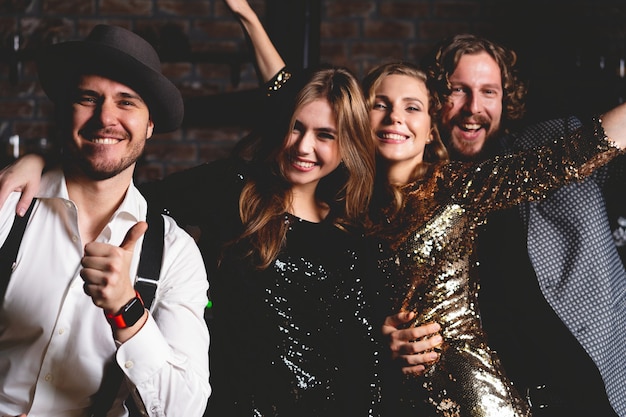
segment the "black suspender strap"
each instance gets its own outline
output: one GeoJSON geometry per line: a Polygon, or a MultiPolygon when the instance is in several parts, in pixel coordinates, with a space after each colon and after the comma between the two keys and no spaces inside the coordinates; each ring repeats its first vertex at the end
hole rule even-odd
{"type": "MultiPolygon", "coordinates": [[[[160,212],[153,212],[148,208],[147,218],[148,228],[144,236],[138,268],[135,288],[140,294],[146,308],[149,309],[153,301],[161,270],[164,239],[164,220],[160,212]]],[[[103,380],[94,400],[91,417],[104,417],[112,406],[125,376],[113,357],[105,368],[103,380]]],[[[135,405],[131,396],[125,401],[131,416],[141,415],[140,408],[135,405]]]]}
{"type": "Polygon", "coordinates": [[[0,249],[0,306],[3,302],[4,298],[17,256],[24,232],[36,201],[36,199],[33,199],[28,209],[23,217],[15,215],[14,222],[4,243],[0,249]]]}
{"type": "Polygon", "coordinates": [[[164,220],[161,214],[153,211],[148,208],[147,219],[148,227],[144,237],[135,285],[135,289],[140,293],[145,306],[149,309],[153,301],[160,274],[163,255],[164,233],[164,220]]]}

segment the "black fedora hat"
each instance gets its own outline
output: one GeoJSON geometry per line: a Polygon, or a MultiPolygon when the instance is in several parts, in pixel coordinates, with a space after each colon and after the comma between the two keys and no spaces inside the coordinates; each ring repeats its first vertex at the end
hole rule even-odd
{"type": "Polygon", "coordinates": [[[121,27],[97,24],[83,41],[71,41],[55,44],[42,50],[37,57],[37,65],[40,83],[47,96],[55,103],[66,97],[71,90],[67,83],[75,80],[77,75],[84,74],[101,75],[126,85],[136,91],[148,105],[151,117],[155,125],[154,132],[159,133],[173,131],[180,127],[184,113],[183,99],[179,90],[170,80],[161,73],[161,65],[159,57],[154,48],[142,37],[121,27]]]}

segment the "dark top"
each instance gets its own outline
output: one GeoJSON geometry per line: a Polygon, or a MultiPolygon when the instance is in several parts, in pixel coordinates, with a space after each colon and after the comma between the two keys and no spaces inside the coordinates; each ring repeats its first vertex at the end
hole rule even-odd
{"type": "Polygon", "coordinates": [[[347,233],[327,222],[313,223],[285,214],[284,220],[290,224],[286,247],[268,269],[259,272],[233,251],[226,251],[219,267],[217,261],[222,244],[236,236],[241,229],[238,211],[238,199],[245,180],[247,167],[242,161],[226,160],[203,165],[171,176],[158,183],[145,185],[142,189],[150,203],[165,207],[181,226],[198,225],[201,231],[199,245],[204,256],[209,275],[212,310],[207,320],[211,336],[210,363],[212,392],[206,416],[376,416],[375,408],[378,401],[375,369],[377,345],[373,338],[365,295],[365,270],[360,254],[363,241],[359,235],[347,233]]]}
{"type": "MultiPolygon", "coordinates": [[[[480,231],[477,243],[481,282],[479,301],[484,329],[487,333],[490,346],[496,351],[510,379],[520,392],[529,397],[534,417],[616,416],[607,399],[604,383],[597,368],[591,358],[544,298],[528,254],[527,241],[527,228],[520,214],[520,209],[516,207],[504,211],[492,213],[485,227],[480,231]]],[[[532,141],[541,142],[566,134],[569,129],[576,128],[564,120],[559,122],[552,121],[534,126],[532,132],[532,141]]],[[[511,144],[506,141],[524,140],[522,133],[515,137],[504,137],[502,152],[506,152],[511,144]]],[[[621,156],[611,163],[619,163],[621,156]]],[[[602,177],[603,173],[599,172],[595,177],[602,177]]]]}

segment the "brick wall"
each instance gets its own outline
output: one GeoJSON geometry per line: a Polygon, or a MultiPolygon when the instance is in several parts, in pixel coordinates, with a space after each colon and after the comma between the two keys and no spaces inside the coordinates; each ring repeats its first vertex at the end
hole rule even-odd
{"type": "MultiPolygon", "coordinates": [[[[95,24],[106,23],[120,25],[140,33],[155,45],[164,58],[163,70],[181,89],[187,102],[195,104],[183,128],[173,134],[159,135],[150,140],[137,172],[138,181],[153,178],[226,155],[235,142],[247,132],[247,112],[252,111],[247,94],[257,86],[256,76],[241,29],[221,0],[8,0],[0,3],[0,148],[0,163],[9,161],[12,150],[8,138],[18,134],[23,148],[41,146],[41,138],[49,138],[52,107],[38,86],[31,55],[41,45],[85,36],[95,24]],[[19,37],[18,53],[11,52],[15,36],[19,37]]],[[[549,116],[554,112],[570,110],[572,103],[607,106],[622,98],[623,80],[618,74],[619,60],[625,56],[626,6],[617,1],[559,1],[555,0],[515,2],[504,0],[319,0],[319,61],[347,66],[361,78],[372,66],[384,60],[401,59],[417,62],[440,38],[459,32],[472,32],[487,35],[519,50],[523,75],[533,80],[534,115],[549,116]],[[601,59],[605,61],[604,76],[599,63],[601,59]]],[[[266,20],[267,3],[262,0],[251,0],[253,7],[266,20]]],[[[273,0],[275,7],[287,7],[300,0],[273,0]]]]}

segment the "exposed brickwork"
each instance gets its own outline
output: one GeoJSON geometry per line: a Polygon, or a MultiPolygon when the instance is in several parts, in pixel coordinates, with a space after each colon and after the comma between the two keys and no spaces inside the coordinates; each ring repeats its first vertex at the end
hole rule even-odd
{"type": "Polygon", "coordinates": [[[42,13],[45,15],[60,15],[77,16],[94,15],[96,7],[95,0],[88,0],[77,2],[61,0],[44,0],[42,3],[42,13]]]}
{"type": "Polygon", "coordinates": [[[34,110],[35,108],[33,100],[4,100],[0,108],[0,117],[1,119],[13,117],[20,119],[29,118],[34,118],[34,110]]]}
{"type": "Polygon", "coordinates": [[[378,2],[374,1],[349,0],[343,1],[335,1],[327,0],[322,2],[326,12],[323,16],[328,19],[345,18],[352,18],[365,19],[371,16],[375,16],[377,5],[378,2]]]}
{"type": "Polygon", "coordinates": [[[213,16],[213,3],[203,0],[156,0],[156,10],[160,13],[164,13],[172,16],[185,17],[200,17],[207,18],[213,16]]]}
{"type": "MultiPolygon", "coordinates": [[[[18,134],[27,143],[38,143],[38,138],[52,138],[52,106],[38,86],[32,54],[38,47],[60,41],[84,37],[95,24],[104,23],[119,25],[135,31],[153,43],[164,60],[163,71],[181,90],[191,109],[185,126],[174,134],[156,136],[149,141],[137,172],[138,181],[154,178],[224,156],[230,151],[238,139],[247,133],[252,103],[236,103],[227,96],[237,93],[249,101],[248,92],[257,86],[257,77],[242,30],[222,0],[8,0],[0,3],[0,151],[5,150],[9,135],[18,134]],[[14,35],[20,36],[19,67],[11,50],[14,35]]],[[[578,53],[584,65],[597,66],[598,54],[604,53],[613,78],[619,57],[615,57],[616,45],[623,47],[626,21],[626,5],[611,0],[553,1],[558,10],[552,14],[539,2],[536,7],[527,3],[495,0],[318,0],[320,4],[320,61],[348,67],[361,77],[372,67],[382,61],[399,59],[417,62],[442,38],[460,32],[472,32],[493,37],[519,49],[527,73],[537,77],[544,91],[563,94],[574,87],[558,88],[553,84],[561,78],[577,81],[574,77],[560,74],[567,65],[573,66],[578,53]]],[[[251,4],[265,22],[269,4],[288,6],[297,0],[250,0],[251,4]]],[[[617,79],[613,91],[624,91],[624,83],[617,79]]],[[[5,155],[0,155],[0,162],[7,160],[5,155]]]]}
{"type": "Polygon", "coordinates": [[[322,22],[320,26],[321,38],[326,39],[357,39],[360,35],[360,26],[359,22],[355,21],[346,21],[340,23],[342,24],[327,22],[322,22]]]}
{"type": "Polygon", "coordinates": [[[382,2],[379,7],[379,16],[382,18],[395,18],[407,20],[417,21],[430,18],[431,12],[431,2],[427,1],[394,1],[390,2],[382,2]]]}
{"type": "MultiPolygon", "coordinates": [[[[150,17],[154,12],[156,7],[154,0],[99,0],[99,13],[103,16],[111,15],[112,16],[118,16],[122,15],[127,16],[143,16],[150,17]]],[[[69,1],[66,3],[74,3],[74,1],[69,1]]]]}

